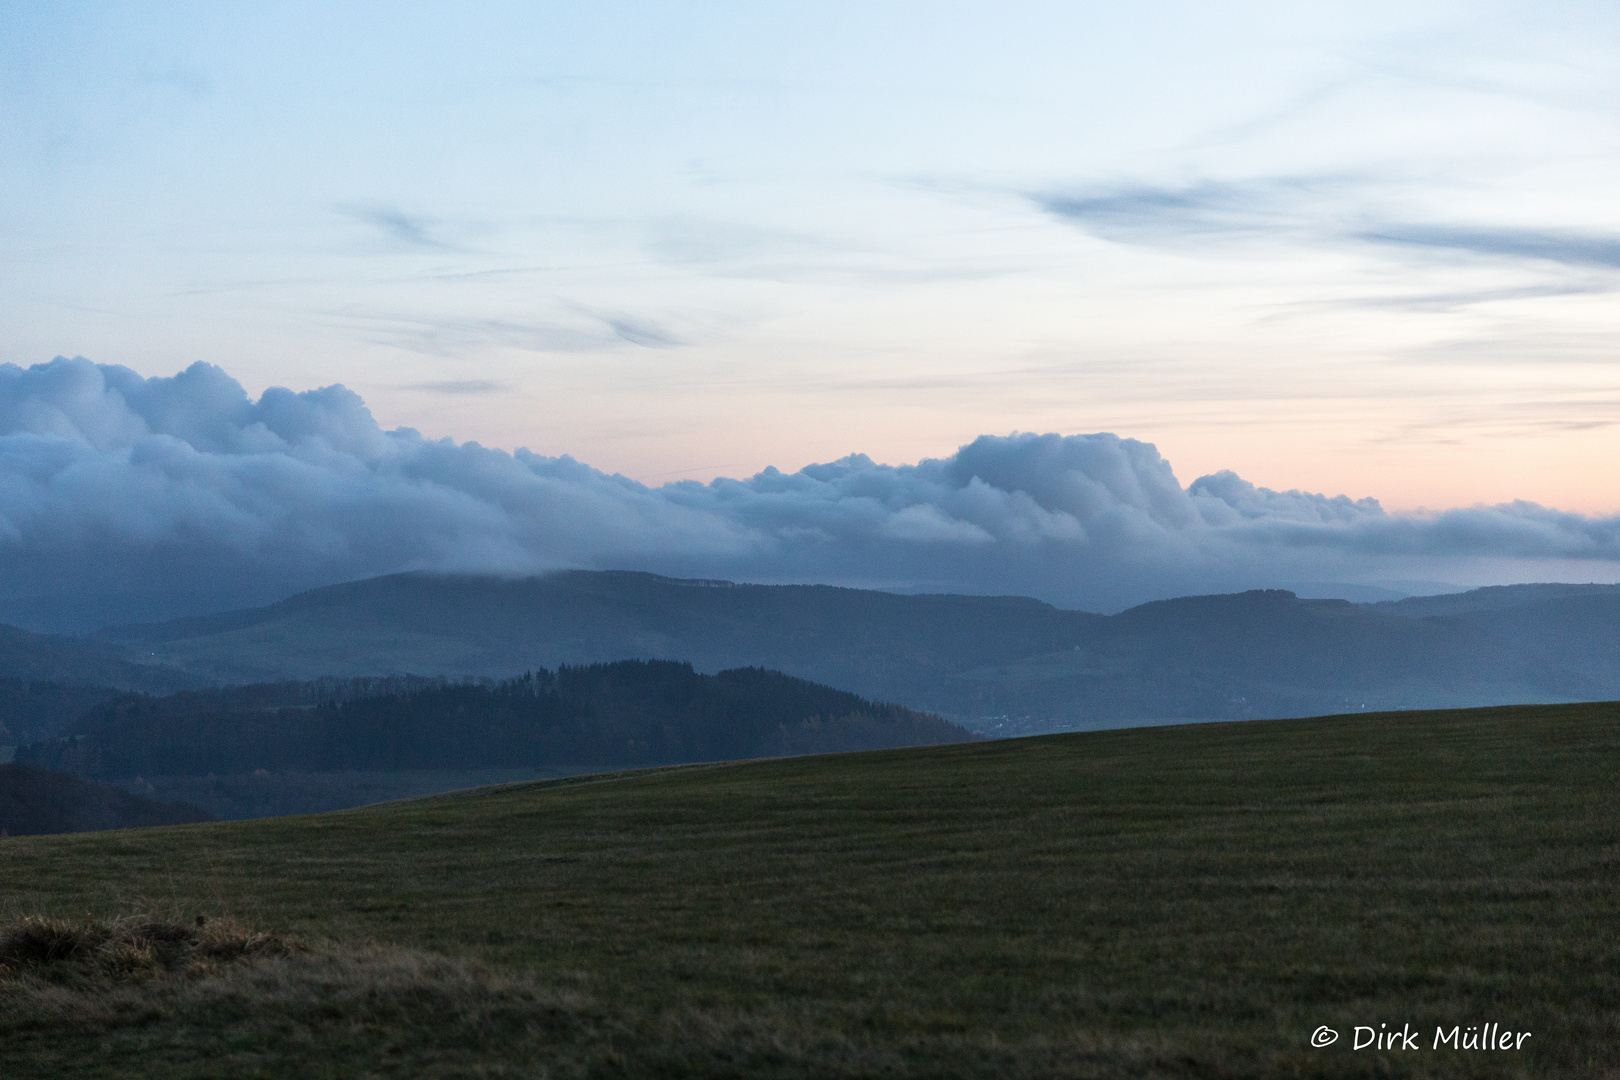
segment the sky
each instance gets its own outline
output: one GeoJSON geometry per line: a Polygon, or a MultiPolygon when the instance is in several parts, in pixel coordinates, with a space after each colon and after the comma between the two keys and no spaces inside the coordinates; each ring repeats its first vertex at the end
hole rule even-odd
{"type": "MultiPolygon", "coordinates": [[[[1620,8],[1593,3],[1137,4],[479,4],[0,4],[0,366],[0,541],[39,588],[74,577],[54,543],[126,568],[205,551],[223,580],[275,549],[285,568],[261,592],[396,567],[614,565],[971,591],[1011,588],[1099,608],[1195,588],[1289,581],[1616,580],[1620,564],[1610,536],[1620,497],[1620,8]],[[524,531],[556,510],[421,476],[482,507],[445,534],[362,556],[354,517],[334,503],[327,546],[284,532],[303,510],[230,471],[257,454],[296,460],[322,437],[245,417],[275,387],[374,440],[340,466],[378,475],[445,439],[530,471],[561,460],[703,518],[686,533],[661,516],[565,544],[524,531]],[[1346,542],[1285,541],[1310,559],[1097,541],[1096,509],[979,479],[1085,532],[1025,565],[965,527],[1002,541],[1014,534],[952,502],[954,489],[906,486],[931,467],[961,472],[968,447],[1002,447],[1089,484],[1105,444],[1176,487],[1202,527],[1228,537],[1207,478],[1227,476],[1299,506],[1376,504],[1384,525],[1317,522],[1346,542]],[[725,492],[765,486],[793,475],[914,518],[873,529],[955,530],[979,562],[874,552],[837,528],[745,513],[725,492]],[[220,517],[167,519],[145,504],[93,527],[62,462],[139,473],[164,438],[218,465],[220,517]],[[197,440],[124,393],[222,410],[209,430],[264,424],[280,444],[197,440]],[[1519,524],[1453,549],[1408,536],[1486,520],[1519,524]],[[814,558],[793,528],[820,529],[831,546],[814,558]],[[854,460],[838,484],[799,470],[854,460]],[[1552,531],[1533,544],[1512,530],[1533,519],[1552,531]],[[499,503],[504,524],[467,525],[499,503]]],[[[189,602],[204,609],[227,598],[221,584],[189,602]]]]}

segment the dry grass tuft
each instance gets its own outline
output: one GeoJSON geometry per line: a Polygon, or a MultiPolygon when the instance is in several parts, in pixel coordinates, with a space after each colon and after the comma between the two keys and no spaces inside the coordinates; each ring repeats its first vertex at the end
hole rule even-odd
{"type": "Polygon", "coordinates": [[[1075,1036],[1002,1042],[992,1036],[922,1035],[899,1039],[835,1031],[789,1009],[626,1008],[528,978],[498,975],[478,963],[407,948],[327,943],[303,949],[266,945],[278,939],[236,928],[215,931],[145,918],[102,924],[30,918],[8,927],[4,941],[18,975],[0,981],[0,1074],[9,1080],[33,1077],[132,1077],[195,1080],[222,1076],[578,1078],[598,1077],[777,1078],[935,1077],[962,1080],[1189,1080],[1214,1074],[1191,1066],[1232,1058],[1231,1048],[1197,1045],[1203,1056],[1189,1059],[1187,1042],[1169,1048],[1161,1038],[1075,1036]],[[96,979],[52,980],[52,972],[96,973],[96,979]]]}
{"type": "Polygon", "coordinates": [[[192,924],[143,916],[111,920],[71,920],[29,914],[0,929],[0,980],[39,979],[51,982],[116,981],[164,973],[180,973],[193,976],[216,973],[223,965],[242,960],[285,955],[303,949],[298,940],[250,930],[228,918],[211,920],[199,915],[192,924]]]}

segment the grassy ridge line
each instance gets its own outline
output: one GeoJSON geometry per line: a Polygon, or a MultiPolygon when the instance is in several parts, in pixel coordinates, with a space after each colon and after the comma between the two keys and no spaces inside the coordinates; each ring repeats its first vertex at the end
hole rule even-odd
{"type": "Polygon", "coordinates": [[[879,1054],[891,1074],[1254,1075],[1605,1076],[1620,1035],[1620,872],[1620,706],[1610,703],[1153,728],[924,749],[657,770],[492,789],[321,816],[112,834],[0,840],[0,912],[121,914],[138,909],[223,911],[275,932],[421,948],[471,958],[596,1003],[616,1016],[714,1017],[845,1047],[845,1064],[790,1056],[781,1075],[871,1073],[879,1054]],[[1350,1027],[1410,1022],[1423,1029],[1490,1022],[1536,1033],[1521,1055],[1352,1053],[1350,1027]],[[1312,1051],[1306,1040],[1319,1023],[1346,1033],[1334,1048],[1312,1051]]]}

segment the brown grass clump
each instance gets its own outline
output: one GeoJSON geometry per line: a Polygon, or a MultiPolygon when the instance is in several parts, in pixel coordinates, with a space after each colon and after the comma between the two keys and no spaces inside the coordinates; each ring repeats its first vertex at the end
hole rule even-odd
{"type": "Polygon", "coordinates": [[[144,916],[105,921],[59,919],[30,914],[0,928],[0,980],[31,978],[60,983],[127,979],[164,973],[212,974],[233,961],[288,955],[303,948],[296,940],[250,930],[229,918],[212,920],[200,915],[191,924],[144,916]]]}
{"type": "Polygon", "coordinates": [[[792,1009],[769,1006],[753,1011],[676,1006],[658,1010],[607,1004],[589,995],[491,971],[475,961],[399,947],[329,943],[278,952],[240,947],[267,934],[221,933],[227,958],[197,963],[206,946],[192,941],[193,960],[181,960],[183,924],[131,919],[113,926],[29,918],[7,929],[20,977],[0,978],[0,1075],[9,1080],[68,1076],[200,1080],[222,1077],[365,1077],[566,1080],[652,1078],[750,1080],[951,1078],[957,1080],[1198,1080],[1214,1075],[1200,1064],[1233,1057],[1228,1047],[1096,1034],[1002,1042],[982,1035],[926,1034],[897,1039],[833,1031],[792,1009]],[[172,967],[129,967],[120,958],[131,952],[172,957],[172,967]],[[48,980],[51,972],[97,972],[101,978],[64,983],[48,980]]]}

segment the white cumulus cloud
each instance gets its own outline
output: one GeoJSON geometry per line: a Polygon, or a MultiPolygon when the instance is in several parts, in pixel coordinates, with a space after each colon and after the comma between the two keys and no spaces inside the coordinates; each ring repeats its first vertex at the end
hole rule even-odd
{"type": "Polygon", "coordinates": [[[1182,485],[1153,445],[1109,434],[983,436],[946,458],[890,467],[857,454],[788,474],[769,468],[751,478],[646,486],[575,461],[382,430],[358,396],[338,385],[301,393],[272,388],[255,401],[222,369],[199,363],[171,378],[144,378],[126,368],[60,358],[30,368],[0,365],[0,615],[27,625],[62,628],[267,602],[314,585],[409,569],[530,573],[562,568],[615,568],[756,581],[811,581],[914,590],[1026,593],[1064,605],[1107,610],[1162,596],[1310,580],[1432,575],[1461,559],[1620,561],[1620,520],[1584,517],[1521,502],[1422,515],[1389,515],[1373,500],[1261,489],[1226,471],[1182,485]]]}

